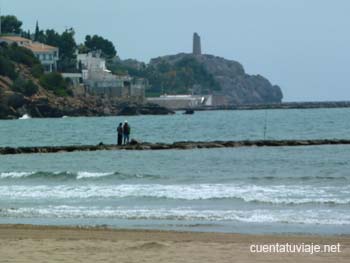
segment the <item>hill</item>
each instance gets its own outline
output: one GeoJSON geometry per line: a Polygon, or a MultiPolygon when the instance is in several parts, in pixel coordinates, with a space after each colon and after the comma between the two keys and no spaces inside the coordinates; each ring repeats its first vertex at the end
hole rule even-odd
{"type": "Polygon", "coordinates": [[[74,97],[68,80],[64,79],[59,73],[44,73],[40,63],[30,50],[14,45],[8,45],[4,43],[0,45],[0,119],[15,119],[27,114],[33,117],[51,117],[74,116],[112,116],[120,114],[126,115],[145,114],[168,114],[172,112],[154,105],[146,105],[134,104],[130,102],[116,99],[108,99],[97,97],[74,97]]]}
{"type": "Polygon", "coordinates": [[[248,75],[245,71],[242,65],[238,62],[211,55],[196,55],[181,53],[176,55],[159,57],[151,60],[147,70],[149,80],[151,85],[150,92],[155,93],[160,91],[160,85],[164,93],[173,94],[185,93],[204,94],[213,94],[222,98],[221,104],[244,104],[267,103],[281,103],[283,95],[279,86],[273,85],[265,78],[260,75],[248,75]]]}

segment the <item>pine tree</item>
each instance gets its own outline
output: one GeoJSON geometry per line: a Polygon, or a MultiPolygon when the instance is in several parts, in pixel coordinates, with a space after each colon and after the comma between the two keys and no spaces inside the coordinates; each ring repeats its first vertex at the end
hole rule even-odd
{"type": "Polygon", "coordinates": [[[35,33],[34,37],[34,41],[38,41],[40,32],[39,27],[38,20],[36,23],[35,33]]]}

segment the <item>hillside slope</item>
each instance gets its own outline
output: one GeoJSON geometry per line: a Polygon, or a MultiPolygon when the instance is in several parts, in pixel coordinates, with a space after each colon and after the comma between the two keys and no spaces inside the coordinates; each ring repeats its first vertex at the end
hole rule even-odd
{"type": "Polygon", "coordinates": [[[173,112],[155,105],[144,105],[116,99],[109,99],[89,96],[77,97],[72,96],[73,93],[66,81],[57,73],[43,74],[40,64],[33,55],[23,48],[12,46],[6,46],[0,45],[0,119],[15,119],[27,114],[32,117],[38,117],[42,118],[51,117],[76,116],[112,116],[119,115],[158,114],[170,114],[173,112]]]}

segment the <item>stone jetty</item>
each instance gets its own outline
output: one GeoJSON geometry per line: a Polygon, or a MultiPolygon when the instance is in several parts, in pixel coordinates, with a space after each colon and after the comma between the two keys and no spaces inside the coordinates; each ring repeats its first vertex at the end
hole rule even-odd
{"type": "Polygon", "coordinates": [[[28,154],[43,153],[49,153],[70,152],[83,151],[130,150],[182,150],[200,149],[223,148],[250,147],[280,147],[303,146],[332,145],[350,145],[350,139],[321,139],[319,140],[256,140],[234,141],[215,141],[201,142],[189,141],[169,143],[155,143],[139,142],[133,139],[130,144],[124,146],[112,145],[108,145],[101,143],[97,145],[86,145],[64,146],[54,146],[32,147],[18,147],[14,148],[10,147],[4,147],[0,148],[0,155],[28,154]]]}

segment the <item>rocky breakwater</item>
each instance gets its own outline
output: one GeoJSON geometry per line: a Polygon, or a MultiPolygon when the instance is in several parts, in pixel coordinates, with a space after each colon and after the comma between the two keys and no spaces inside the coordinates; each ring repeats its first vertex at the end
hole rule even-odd
{"type": "Polygon", "coordinates": [[[67,146],[30,147],[20,147],[16,148],[8,147],[4,147],[0,148],[0,154],[3,155],[24,154],[47,153],[72,152],[81,151],[91,151],[114,150],[183,150],[200,149],[223,148],[248,147],[284,147],[307,146],[330,145],[350,145],[350,140],[334,139],[331,140],[325,139],[323,140],[276,140],[232,141],[190,142],[175,142],[171,144],[163,143],[148,143],[146,142],[142,143],[132,139],[131,144],[122,146],[114,145],[108,145],[101,143],[97,145],[67,146]]]}

